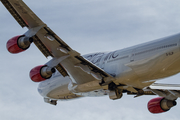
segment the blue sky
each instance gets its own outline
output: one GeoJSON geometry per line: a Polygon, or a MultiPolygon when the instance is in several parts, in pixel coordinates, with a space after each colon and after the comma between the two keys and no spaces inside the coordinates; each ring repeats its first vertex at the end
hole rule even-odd
{"type": "MultiPolygon", "coordinates": [[[[27,5],[60,37],[70,46],[75,50],[83,54],[104,51],[108,51],[125,48],[134,45],[180,32],[180,13],[179,0],[153,0],[149,1],[145,0],[116,0],[112,1],[106,0],[91,0],[87,1],[81,0],[72,1],[68,0],[35,0],[37,1],[29,0],[24,0],[27,5]]],[[[0,4],[0,34],[1,38],[0,43],[1,59],[0,66],[0,73],[1,77],[0,84],[0,119],[5,120],[19,119],[28,120],[36,119],[37,120],[45,119],[46,120],[50,119],[57,120],[61,119],[76,120],[90,120],[94,119],[103,120],[130,120],[134,119],[143,120],[161,120],[159,119],[168,120],[178,120],[180,107],[178,105],[168,112],[162,114],[154,115],[148,112],[147,107],[148,101],[157,96],[145,96],[133,99],[133,96],[127,96],[125,93],[122,99],[114,101],[110,100],[108,96],[95,98],[85,98],[69,101],[59,101],[57,106],[52,106],[43,102],[43,98],[38,94],[37,89],[38,84],[31,81],[29,77],[29,71],[35,66],[44,64],[51,59],[46,59],[37,48],[33,44],[27,51],[14,55],[9,53],[6,49],[6,43],[8,39],[17,35],[23,34],[28,30],[25,28],[21,28],[18,24],[8,12],[2,4],[0,4]]],[[[180,75],[178,75],[161,80],[160,82],[169,83],[179,83],[180,75]]]]}

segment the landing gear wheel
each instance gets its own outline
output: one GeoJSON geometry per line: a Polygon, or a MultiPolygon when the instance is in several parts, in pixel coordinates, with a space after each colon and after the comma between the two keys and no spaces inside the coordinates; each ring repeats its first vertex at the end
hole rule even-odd
{"type": "Polygon", "coordinates": [[[120,91],[118,89],[114,91],[110,91],[109,96],[110,99],[114,100],[119,99],[123,96],[122,92],[118,92],[120,91]]]}
{"type": "Polygon", "coordinates": [[[109,98],[113,100],[120,99],[123,95],[122,91],[124,90],[122,90],[117,88],[117,85],[113,82],[111,82],[108,86],[109,91],[110,89],[109,98]]]}
{"type": "Polygon", "coordinates": [[[51,99],[50,104],[55,105],[57,105],[57,100],[52,100],[51,99]]]}

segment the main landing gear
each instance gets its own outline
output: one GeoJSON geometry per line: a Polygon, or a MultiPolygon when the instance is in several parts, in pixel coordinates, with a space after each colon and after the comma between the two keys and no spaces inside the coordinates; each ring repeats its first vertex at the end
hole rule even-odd
{"type": "Polygon", "coordinates": [[[111,82],[108,86],[109,91],[110,89],[109,98],[113,100],[120,99],[123,95],[122,91],[123,93],[123,90],[117,88],[119,87],[113,82],[111,82]]]}

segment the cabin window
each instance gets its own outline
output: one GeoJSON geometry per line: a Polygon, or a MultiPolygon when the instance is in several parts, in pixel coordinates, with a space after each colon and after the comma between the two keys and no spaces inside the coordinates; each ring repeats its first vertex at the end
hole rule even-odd
{"type": "Polygon", "coordinates": [[[143,51],[136,53],[135,54],[135,55],[139,55],[145,53],[157,50],[165,48],[177,46],[177,43],[175,43],[173,44],[165,45],[160,47],[154,48],[149,50],[143,51]]]}

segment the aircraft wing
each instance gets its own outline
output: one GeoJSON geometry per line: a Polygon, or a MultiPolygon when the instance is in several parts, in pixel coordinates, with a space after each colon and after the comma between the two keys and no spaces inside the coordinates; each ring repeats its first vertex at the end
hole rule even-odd
{"type": "Polygon", "coordinates": [[[40,18],[38,18],[28,6],[21,0],[0,0],[3,4],[15,19],[21,26],[22,27],[26,27],[29,29],[24,35],[28,37],[32,37],[35,44],[44,55],[46,57],[50,56],[53,58],[50,62],[46,63],[51,67],[55,67],[64,77],[66,76],[70,76],[77,84],[81,84],[97,80],[105,81],[110,81],[114,79],[113,77],[100,68],[90,62],[86,59],[82,57],[79,53],[71,48],[59,37],[44,23],[42,22],[40,18]]]}
{"type": "Polygon", "coordinates": [[[21,26],[22,27],[26,27],[31,28],[39,26],[44,24],[31,10],[22,0],[1,0],[1,1],[3,4],[15,19],[21,26]]]}
{"type": "Polygon", "coordinates": [[[164,97],[170,100],[176,100],[179,96],[180,98],[180,84],[167,84],[157,83],[153,83],[152,85],[147,88],[147,89],[151,91],[155,94],[160,95],[158,96],[164,97]]]}
{"type": "Polygon", "coordinates": [[[154,83],[150,86],[148,86],[152,89],[161,89],[174,90],[180,90],[180,84],[168,84],[158,83],[154,83]]]}

